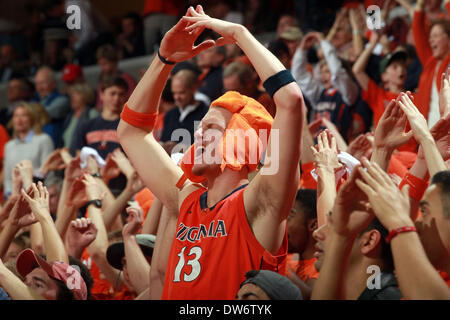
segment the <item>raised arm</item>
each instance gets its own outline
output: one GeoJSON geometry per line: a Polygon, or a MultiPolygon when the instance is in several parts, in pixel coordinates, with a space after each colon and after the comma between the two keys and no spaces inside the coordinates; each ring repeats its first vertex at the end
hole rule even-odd
{"type": "MultiPolygon", "coordinates": [[[[174,164],[170,158],[151,133],[154,123],[150,122],[143,125],[136,124],[132,125],[122,119],[118,125],[117,133],[121,144],[131,162],[142,178],[146,186],[168,207],[178,209],[178,190],[176,185],[183,173],[181,169],[174,164]],[[151,170],[148,169],[151,163],[151,170]],[[159,179],[163,175],[164,179],[159,179]]],[[[157,113],[160,97],[173,65],[163,63],[161,59],[156,56],[128,100],[127,105],[132,112],[142,113],[148,116],[157,113]]],[[[174,62],[179,62],[189,59],[201,51],[214,45],[214,41],[208,40],[195,47],[194,42],[204,29],[200,28],[192,32],[185,30],[189,23],[182,18],[172,29],[167,32],[162,40],[159,52],[164,59],[174,62]]],[[[191,14],[189,10],[187,15],[191,14]]]]}
{"type": "Polygon", "coordinates": [[[424,66],[430,57],[432,57],[432,50],[428,40],[428,30],[424,27],[426,19],[425,6],[425,0],[418,0],[415,9],[412,22],[412,28],[414,39],[416,51],[419,58],[423,66],[424,66]]]}
{"type": "Polygon", "coordinates": [[[327,236],[327,247],[325,252],[324,261],[318,278],[314,286],[311,298],[313,300],[345,299],[344,284],[346,273],[348,268],[350,253],[355,239],[369,224],[373,218],[373,214],[367,210],[368,199],[362,191],[357,187],[356,182],[360,175],[357,167],[343,186],[339,190],[332,212],[328,217],[329,233],[327,236]]]}
{"type": "Polygon", "coordinates": [[[326,219],[334,204],[337,193],[336,189],[335,174],[335,170],[340,168],[342,166],[339,162],[337,156],[337,147],[335,138],[330,135],[327,131],[323,131],[318,137],[318,143],[315,147],[311,147],[315,160],[316,174],[318,175],[317,202],[317,219],[319,227],[326,224],[326,219]]]}
{"type": "Polygon", "coordinates": [[[28,203],[36,217],[37,217],[42,228],[44,243],[46,254],[46,259],[48,262],[57,261],[64,262],[68,264],[69,262],[68,256],[63,242],[56,228],[49,211],[49,194],[46,187],[43,186],[42,182],[39,182],[37,186],[34,184],[32,185],[33,193],[33,197],[31,197],[22,189],[22,195],[28,203]]]}
{"type": "Polygon", "coordinates": [[[156,235],[156,240],[152,258],[152,267],[150,270],[150,300],[160,300],[162,295],[165,278],[165,276],[168,260],[173,239],[176,231],[177,223],[177,219],[175,213],[168,212],[166,207],[162,207],[161,216],[156,235]]]}
{"type": "MultiPolygon", "coordinates": [[[[407,299],[450,299],[450,290],[444,281],[428,259],[417,232],[407,232],[399,234],[392,239],[391,244],[391,248],[397,277],[403,296],[407,299]]],[[[363,165],[366,170],[359,169],[362,179],[357,181],[357,185],[366,193],[373,209],[378,218],[388,231],[404,227],[414,227],[414,224],[409,215],[408,186],[400,191],[390,178],[378,165],[363,161],[363,165]]]]}
{"type": "Polygon", "coordinates": [[[377,44],[380,36],[377,32],[372,32],[370,39],[369,44],[364,50],[357,60],[353,66],[352,70],[355,76],[357,81],[363,90],[367,90],[369,83],[369,77],[365,71],[366,68],[373,50],[377,44]]]}
{"type": "Polygon", "coordinates": [[[304,95],[312,104],[316,104],[320,97],[321,91],[323,90],[323,86],[321,85],[320,81],[316,80],[313,76],[307,69],[307,53],[309,48],[311,48],[316,40],[314,33],[309,33],[304,36],[300,44],[296,50],[292,59],[292,64],[291,68],[292,74],[302,91],[304,95]]]}
{"type": "Polygon", "coordinates": [[[374,148],[371,159],[371,162],[377,163],[384,171],[387,171],[389,166],[391,156],[395,149],[408,142],[413,136],[412,132],[406,132],[407,119],[395,100],[391,100],[386,108],[375,130],[374,139],[374,148]]]}
{"type": "Polygon", "coordinates": [[[142,209],[139,207],[128,207],[127,212],[129,215],[129,219],[122,231],[125,255],[128,273],[133,287],[138,295],[148,289],[150,285],[149,280],[150,266],[136,240],[136,234],[142,229],[143,217],[142,209]]]}
{"type": "MultiPolygon", "coordinates": [[[[268,160],[262,169],[250,183],[244,192],[244,205],[250,225],[257,239],[264,248],[273,253],[278,251],[285,233],[285,221],[291,209],[298,185],[299,177],[300,144],[304,110],[304,103],[302,94],[296,82],[291,82],[281,87],[273,96],[277,109],[276,117],[273,122],[267,149],[266,160],[271,159],[270,164],[268,160]],[[275,171],[273,165],[279,165],[275,171]]],[[[236,43],[249,59],[263,82],[286,68],[272,53],[253,37],[244,26],[212,18],[201,12],[195,12],[191,9],[192,17],[184,17],[183,19],[192,23],[186,30],[197,30],[203,28],[209,28],[223,36],[217,40],[217,45],[224,45],[228,43],[236,43]]]]}
{"type": "MultiPolygon", "coordinates": [[[[402,93],[400,96],[400,101],[397,103],[406,115],[411,126],[412,131],[416,140],[422,145],[430,176],[434,176],[437,172],[447,170],[444,160],[441,155],[434,139],[428,128],[427,121],[417,108],[412,102],[407,94],[402,93]]],[[[448,127],[444,121],[443,127],[448,129],[448,127]]]]}
{"type": "Polygon", "coordinates": [[[30,287],[29,287],[22,281],[11,271],[4,265],[0,258],[0,286],[5,289],[13,300],[46,300],[30,287]]]}

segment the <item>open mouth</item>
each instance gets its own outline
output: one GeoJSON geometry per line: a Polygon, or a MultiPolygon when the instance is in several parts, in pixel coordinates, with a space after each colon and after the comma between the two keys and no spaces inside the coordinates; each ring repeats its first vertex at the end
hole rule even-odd
{"type": "Polygon", "coordinates": [[[323,255],[324,253],[324,252],[318,244],[317,242],[314,247],[315,247],[316,250],[313,255],[316,259],[317,258],[323,255]]]}

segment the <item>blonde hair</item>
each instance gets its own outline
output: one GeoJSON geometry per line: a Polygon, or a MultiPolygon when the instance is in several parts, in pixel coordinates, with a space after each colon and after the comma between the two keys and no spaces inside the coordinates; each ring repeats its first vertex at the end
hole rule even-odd
{"type": "MultiPolygon", "coordinates": [[[[37,134],[42,133],[42,130],[45,125],[50,122],[50,117],[48,113],[44,107],[38,103],[19,102],[14,109],[13,114],[16,109],[20,108],[24,108],[28,113],[30,119],[31,125],[31,129],[37,134]]],[[[13,130],[13,137],[16,138],[17,136],[17,132],[15,132],[13,125],[13,119],[11,119],[6,127],[13,130]]]]}

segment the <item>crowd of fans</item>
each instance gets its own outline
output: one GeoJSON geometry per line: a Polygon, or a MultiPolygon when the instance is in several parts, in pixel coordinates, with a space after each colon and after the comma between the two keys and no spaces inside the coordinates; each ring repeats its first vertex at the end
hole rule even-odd
{"type": "MultiPolygon", "coordinates": [[[[7,84],[7,106],[0,110],[0,299],[104,300],[169,299],[450,299],[450,0],[328,1],[329,6],[317,8],[314,1],[198,1],[204,8],[191,1],[146,1],[142,14],[128,13],[120,19],[120,32],[115,33],[88,1],[49,1],[22,41],[3,44],[0,50],[0,83],[7,84]],[[246,171],[250,166],[229,167],[225,162],[217,171],[185,169],[183,153],[197,140],[199,130],[235,128],[245,119],[248,127],[280,129],[280,174],[266,177],[246,171]],[[152,54],[151,66],[137,79],[117,67],[119,60],[152,54]],[[81,30],[67,30],[65,7],[77,3],[88,20],[81,30]],[[290,70],[295,81],[271,93],[265,84],[284,69],[290,70]],[[82,67],[96,63],[102,72],[94,89],[86,83],[82,67]],[[368,29],[368,7],[374,4],[380,6],[380,29],[368,29]],[[211,210],[218,220],[197,220],[186,214],[204,215],[211,210]],[[120,115],[126,112],[151,122],[128,121],[120,115]],[[218,180],[228,171],[243,173],[240,177],[218,180]],[[257,254],[261,256],[243,272],[233,264],[244,266],[257,254]],[[253,36],[272,37],[260,47],[253,36]],[[233,104],[242,103],[246,112],[236,111],[233,104]],[[214,280],[214,288],[205,289],[203,283],[214,280]],[[179,180],[183,172],[192,184],[179,180]],[[220,244],[213,251],[211,237],[220,244]],[[375,269],[374,286],[368,279],[375,269]],[[246,240],[230,238],[237,233],[246,240]],[[179,130],[190,133],[186,140],[179,130]]],[[[39,8],[30,7],[33,18],[39,8]]]]}

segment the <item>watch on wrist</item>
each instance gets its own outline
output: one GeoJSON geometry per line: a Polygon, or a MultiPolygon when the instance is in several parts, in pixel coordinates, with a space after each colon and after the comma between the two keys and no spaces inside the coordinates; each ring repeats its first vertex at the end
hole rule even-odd
{"type": "Polygon", "coordinates": [[[95,200],[91,200],[87,202],[86,207],[87,207],[92,204],[93,205],[98,208],[102,208],[102,201],[99,199],[93,199],[95,200]]]}
{"type": "Polygon", "coordinates": [[[101,174],[97,172],[95,173],[93,173],[92,176],[96,178],[102,178],[101,174]]]}

